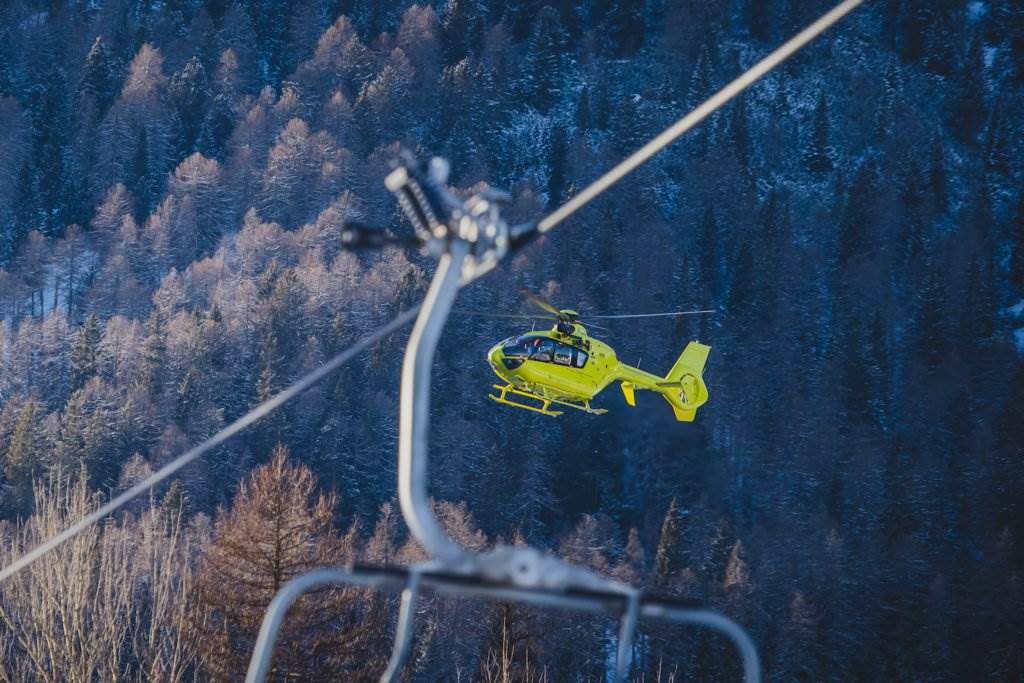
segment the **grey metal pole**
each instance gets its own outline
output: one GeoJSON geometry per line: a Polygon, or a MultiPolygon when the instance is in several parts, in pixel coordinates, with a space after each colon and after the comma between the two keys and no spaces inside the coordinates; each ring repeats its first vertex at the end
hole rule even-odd
{"type": "Polygon", "coordinates": [[[735,622],[719,613],[708,609],[683,608],[658,604],[646,603],[641,606],[641,616],[679,623],[689,623],[704,626],[720,632],[735,644],[743,662],[744,672],[745,683],[761,683],[761,673],[759,657],[756,647],[746,631],[735,622]]]}
{"type": "Polygon", "coordinates": [[[614,679],[615,683],[624,683],[627,679],[632,663],[632,652],[640,608],[640,592],[635,590],[627,598],[627,605],[620,622],[619,638],[616,661],[615,675],[614,679]]]}
{"type": "Polygon", "coordinates": [[[428,440],[430,413],[430,390],[432,366],[438,340],[458,291],[462,266],[469,249],[468,243],[458,238],[451,240],[448,251],[442,256],[409,339],[403,363],[401,381],[398,468],[398,497],[403,515],[412,533],[430,555],[450,567],[464,566],[471,561],[471,555],[461,546],[450,538],[433,515],[427,496],[428,440]]]}
{"type": "Polygon", "coordinates": [[[262,683],[266,680],[272,661],[273,650],[279,630],[288,609],[301,594],[318,586],[336,583],[361,583],[347,571],[332,569],[321,569],[308,572],[291,580],[281,588],[272,600],[266,611],[247,671],[246,683],[262,683]]]}
{"type": "Polygon", "coordinates": [[[419,570],[414,568],[410,571],[408,582],[402,592],[394,643],[391,656],[386,669],[381,678],[381,683],[391,683],[398,680],[408,655],[413,633],[416,607],[418,598],[420,578],[419,570]]]}

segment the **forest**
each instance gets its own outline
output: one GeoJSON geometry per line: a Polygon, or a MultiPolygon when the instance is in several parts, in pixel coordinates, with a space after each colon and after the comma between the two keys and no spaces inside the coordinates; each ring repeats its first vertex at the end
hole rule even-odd
{"type": "MultiPolygon", "coordinates": [[[[564,224],[461,293],[460,308],[523,312],[522,288],[585,314],[714,308],[714,316],[618,322],[599,334],[625,361],[664,375],[690,338],[713,346],[705,374],[711,397],[693,424],[677,423],[659,396],[641,396],[633,409],[613,390],[598,398],[609,414],[544,417],[488,402],[490,345],[525,330],[515,321],[451,318],[434,369],[431,487],[436,513],[452,536],[471,549],[526,542],[656,594],[696,600],[735,618],[757,642],[767,680],[1020,681],[1024,672],[1024,6],[999,0],[872,1],[564,224]]],[[[423,297],[435,261],[411,249],[344,250],[340,233],[350,220],[409,234],[383,179],[401,149],[448,158],[456,191],[492,186],[511,192],[508,221],[534,220],[561,203],[829,8],[828,0],[29,0],[0,1],[0,560],[8,562],[188,449],[423,297]]],[[[323,564],[409,565],[427,556],[404,527],[395,498],[399,369],[406,336],[398,333],[126,509],[0,585],[0,681],[242,680],[265,606],[288,578],[323,564]]],[[[407,681],[605,681],[615,629],[608,619],[433,596],[422,605],[407,681]]],[[[384,668],[394,627],[397,596],[363,589],[331,589],[303,597],[291,611],[274,659],[273,680],[374,680],[384,668]]],[[[740,666],[727,642],[700,630],[644,624],[635,647],[633,681],[738,681],[740,666]]]]}

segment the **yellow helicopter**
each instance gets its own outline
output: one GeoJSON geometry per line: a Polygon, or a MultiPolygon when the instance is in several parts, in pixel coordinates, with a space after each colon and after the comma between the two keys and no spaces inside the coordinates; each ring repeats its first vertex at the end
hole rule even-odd
{"type": "MultiPolygon", "coordinates": [[[[612,382],[619,381],[627,404],[636,406],[635,391],[639,389],[658,392],[671,406],[678,421],[692,422],[698,410],[708,399],[708,391],[701,375],[711,348],[696,341],[690,341],[676,362],[663,378],[619,361],[610,345],[589,336],[578,312],[570,309],[559,309],[537,296],[524,292],[528,299],[549,315],[543,316],[482,314],[491,317],[550,319],[556,321],[550,330],[532,332],[508,338],[489,349],[488,358],[491,369],[506,383],[493,385],[499,393],[488,397],[497,402],[554,417],[564,414],[551,406],[568,407],[594,414],[603,414],[608,410],[591,407],[591,400],[612,382]],[[512,397],[533,400],[537,405],[517,400],[512,397]]],[[[714,312],[704,310],[663,313],[587,316],[587,320],[623,318],[668,317],[714,312]]],[[[603,328],[588,322],[591,327],[603,328]]]]}

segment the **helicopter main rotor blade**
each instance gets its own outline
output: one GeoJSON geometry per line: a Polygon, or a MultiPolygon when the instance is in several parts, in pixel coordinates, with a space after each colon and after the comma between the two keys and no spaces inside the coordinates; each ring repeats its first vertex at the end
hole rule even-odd
{"type": "Polygon", "coordinates": [[[527,290],[521,289],[521,294],[529,301],[541,309],[558,317],[562,317],[560,310],[549,302],[527,290]]]}
{"type": "Polygon", "coordinates": [[[453,309],[450,314],[474,317],[490,318],[511,319],[544,320],[557,320],[557,317],[553,316],[522,314],[510,314],[492,313],[480,311],[453,309]]]}
{"type": "Polygon", "coordinates": [[[586,319],[615,319],[638,318],[663,317],[676,317],[688,315],[711,314],[717,312],[713,309],[705,309],[703,310],[682,311],[659,313],[634,314],[598,315],[586,315],[586,319]]]}

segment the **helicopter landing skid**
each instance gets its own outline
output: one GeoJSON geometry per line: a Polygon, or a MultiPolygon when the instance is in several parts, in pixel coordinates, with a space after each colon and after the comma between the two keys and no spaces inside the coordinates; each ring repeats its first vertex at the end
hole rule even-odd
{"type": "Polygon", "coordinates": [[[493,385],[499,392],[499,396],[489,395],[490,400],[554,417],[560,416],[564,412],[551,409],[552,404],[569,407],[592,414],[604,414],[608,410],[591,408],[588,401],[583,402],[582,404],[545,397],[541,395],[518,389],[510,385],[493,385]],[[540,407],[509,399],[507,395],[511,394],[535,400],[543,403],[540,407]]]}

